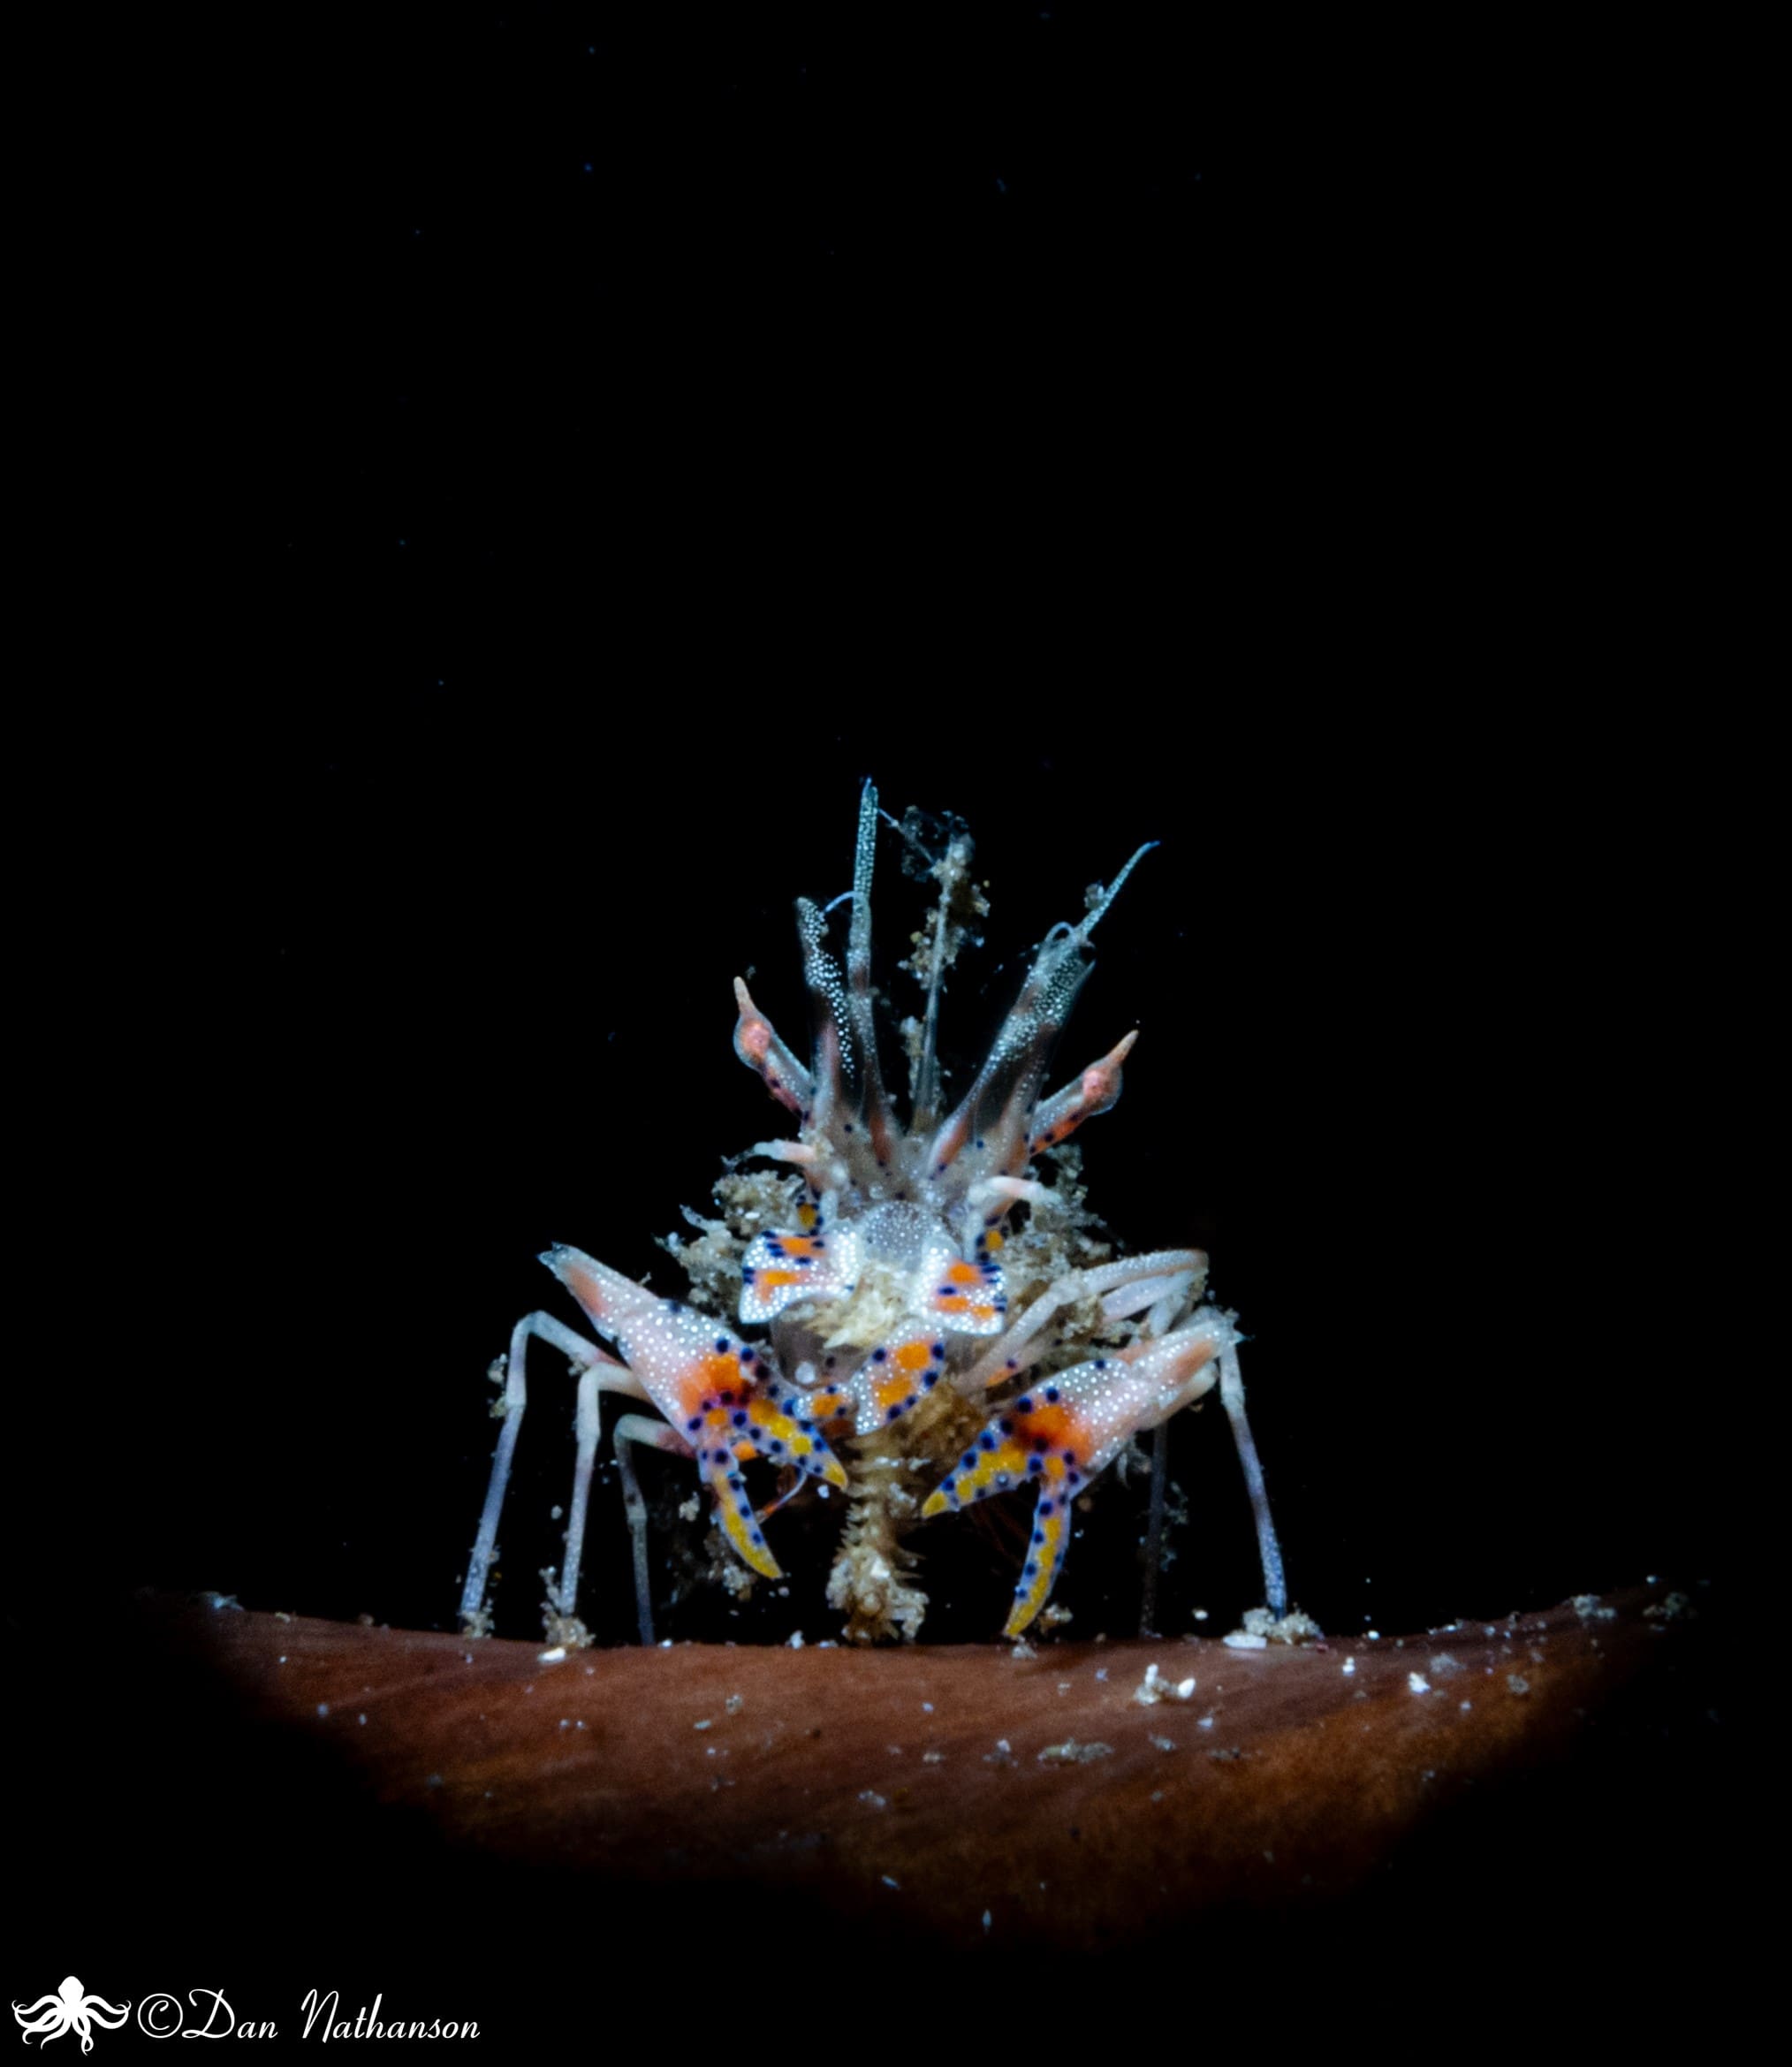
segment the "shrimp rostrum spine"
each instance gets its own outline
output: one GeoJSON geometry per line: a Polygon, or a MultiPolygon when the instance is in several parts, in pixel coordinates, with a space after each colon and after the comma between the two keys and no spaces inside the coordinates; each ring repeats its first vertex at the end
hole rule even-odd
{"type": "Polygon", "coordinates": [[[756,1143],[717,1187],[721,1220],[689,1215],[702,1239],[668,1242],[692,1280],[689,1300],[670,1299],[564,1244],[542,1258],[582,1311],[590,1336],[543,1311],[519,1320],[501,1364],[503,1425],[460,1607],[465,1626],[482,1631],[505,1488],[527,1402],[524,1364],[531,1339],[562,1352],[575,1370],[577,1451],[565,1562],[550,1586],[549,1631],[579,1640],[576,1602],[603,1392],[619,1393],[653,1411],[624,1414],[612,1431],[634,1542],[638,1623],[651,1642],[645,1517],[629,1451],[649,1446],[694,1461],[740,1575],[781,1576],[742,1467],[761,1461],[784,1468],[784,1500],[809,1483],[849,1495],[828,1594],[855,1640],[915,1636],[926,1608],[907,1539],[922,1522],[1001,1493],[1034,1487],[1035,1524],[1005,1633],[1017,1638],[1044,1609],[1066,1556],[1071,1502],[1130,1442],[1218,1386],[1246,1469],[1271,1615],[1287,1611],[1280,1559],[1245,1411],[1234,1317],[1204,1303],[1206,1256],[1193,1248],[1116,1258],[1082,1204],[1071,1135],[1116,1102],[1135,1032],[1052,1091],[1046,1074],[1058,1037],[1091,967],[1090,938],[1146,847],[1039,944],[1017,997],[965,1093],[947,1110],[936,1043],[944,976],[981,904],[962,829],[925,846],[915,814],[895,829],[938,886],[938,897],[907,965],[925,986],[924,1013],[903,1022],[910,1078],[906,1123],[885,1083],[872,1003],[871,888],[881,815],[869,781],[862,795],[852,888],[825,908],[800,899],[795,912],[813,1029],[809,1060],[799,1060],[737,977],[735,1050],[794,1123],[794,1136],[756,1143]],[[843,959],[834,946],[839,905],[848,907],[843,959]]]}

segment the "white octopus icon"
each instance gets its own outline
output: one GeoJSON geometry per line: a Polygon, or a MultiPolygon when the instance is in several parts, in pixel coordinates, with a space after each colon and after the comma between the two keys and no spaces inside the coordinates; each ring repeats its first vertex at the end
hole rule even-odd
{"type": "Polygon", "coordinates": [[[131,2005],[115,2006],[95,1995],[87,1995],[80,1980],[72,1974],[65,1979],[56,1995],[47,1995],[27,2008],[13,2003],[14,2015],[23,2028],[23,2040],[27,2045],[34,2034],[46,2042],[72,2030],[80,2033],[83,2054],[93,2050],[92,2025],[96,2023],[107,2029],[117,2029],[125,2022],[131,2005]]]}

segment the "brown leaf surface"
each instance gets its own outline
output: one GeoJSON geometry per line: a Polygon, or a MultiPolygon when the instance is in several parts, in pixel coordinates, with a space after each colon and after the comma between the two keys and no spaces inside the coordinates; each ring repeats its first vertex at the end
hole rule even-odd
{"type": "Polygon", "coordinates": [[[1659,1586],[1583,1611],[1573,1606],[1412,1638],[1237,1651],[1217,1640],[1044,1644],[1032,1657],[991,1646],[880,1650],[705,1646],[575,1652],[550,1662],[536,1645],[186,1607],[170,1614],[168,1634],[210,1660],[251,1720],[322,1751],[381,1817],[429,1826],[454,1857],[566,1879],[592,1913],[724,1914],[755,1907],[784,1919],[865,1917],[885,1933],[948,1945],[1108,1946],[1223,1915],[1326,1906],[1401,1866],[1433,1873],[1455,1846],[1493,1848],[1522,1828],[1533,1878],[1554,1870],[1526,1800],[1568,1801],[1619,1744],[1602,1722],[1630,1713],[1651,1732],[1700,1697],[1683,1669],[1697,1653],[1698,1622],[1661,1615],[1659,1586]],[[1192,1698],[1143,1705],[1133,1698],[1153,1662],[1167,1681],[1196,1680],[1192,1698]]]}

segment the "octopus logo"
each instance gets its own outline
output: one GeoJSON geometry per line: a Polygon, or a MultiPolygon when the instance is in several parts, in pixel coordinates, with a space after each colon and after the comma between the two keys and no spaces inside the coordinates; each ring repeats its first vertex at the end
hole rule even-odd
{"type": "Polygon", "coordinates": [[[55,1995],[47,1995],[28,2007],[13,2003],[14,2015],[22,2028],[23,2040],[28,2045],[34,2034],[46,2042],[72,2030],[80,2033],[83,2054],[93,2050],[92,2025],[96,2023],[107,2029],[117,2029],[125,2022],[131,2005],[115,2006],[95,1995],[87,1995],[78,1977],[66,1977],[55,1995]]]}

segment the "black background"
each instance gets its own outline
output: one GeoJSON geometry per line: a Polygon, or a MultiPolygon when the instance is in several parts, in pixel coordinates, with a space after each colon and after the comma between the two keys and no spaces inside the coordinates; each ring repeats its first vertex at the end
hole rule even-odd
{"type": "MultiPolygon", "coordinates": [[[[1082,1136],[1090,1196],[1129,1247],[1204,1243],[1218,1294],[1243,1316],[1253,1409],[1299,1600],[1340,1633],[1492,1615],[1697,1562],[1666,1352],[1641,1278],[1663,1267],[1663,1202],[1617,1185],[1641,1148],[1604,1075],[1626,1057],[1627,911],[1565,913],[1504,855],[1492,817],[1345,756],[1332,776],[1304,719],[1271,753],[1233,719],[1206,726],[1098,676],[1065,680],[1055,718],[1027,688],[989,695],[1066,741],[1028,740],[985,772],[826,718],[849,691],[787,680],[708,709],[685,681],[541,680],[515,693],[482,654],[388,693],[381,711],[300,710],[231,805],[209,813],[147,981],[154,1069],[125,1131],[130,1161],[153,1171],[183,1243],[144,1320],[171,1356],[113,1400],[130,1464],[103,1537],[145,1580],[217,1586],[251,1603],[429,1627],[451,1618],[493,1434],[484,1371],[518,1312],[557,1300],[535,1254],[558,1238],[671,1283],[653,1240],[706,1198],[721,1157],[780,1128],[778,1111],[730,1053],[733,974],[750,969],[765,1008],[803,1037],[790,895],[847,884],[857,780],[871,756],[888,799],[969,811],[994,901],[987,946],[950,992],[948,1034],[989,1030],[1028,947],[1145,836],[1160,838],[1103,929],[1061,1075],[1140,1025],[1121,1105],[1082,1136]],[[747,750],[767,722],[786,734],[788,754],[747,750]]],[[[1206,1414],[1177,1425],[1174,1459],[1198,1498],[1181,1570],[1196,1601],[1225,1615],[1253,1600],[1249,1532],[1223,1428],[1206,1414]]],[[[566,1493],[570,1402],[556,1357],[542,1356],[507,1543],[566,1493]]],[[[618,1515],[598,1516],[589,1578],[630,1622],[618,1515]]],[[[1526,858],[1568,835],[1538,786],[1526,858]]],[[[818,1562],[786,1619],[823,1634],[818,1562]]],[[[896,688],[915,711],[976,690],[896,688]]],[[[919,902],[886,863],[892,916],[919,902]]],[[[1079,1552],[1065,1584],[1072,1604],[1097,1561],[1079,1552]]],[[[529,1581],[503,1621],[531,1634],[529,1581]]]]}
{"type": "MultiPolygon", "coordinates": [[[[490,1451],[484,1365],[552,1285],[533,1258],[556,1238],[668,1279],[653,1241],[778,1113],[729,1052],[733,974],[801,1038],[791,900],[847,886],[857,785],[969,820],[995,908],[946,1002],[961,1061],[1004,1006],[1023,951],[1145,838],[1161,840],[1103,927],[1060,1075],[1140,1026],[1121,1105],[1083,1135],[1090,1195],[1126,1247],[1201,1242],[1250,1338],[1245,1372],[1295,1598],[1329,1630],[1401,1631],[1722,1564],[1713,1437],[1687,1379],[1705,1195],[1685,1170],[1701,1125],[1696,973],[1705,911],[1683,840],[1708,778],[1629,701],[1583,593],[1612,569],[1568,515],[1605,444],[1558,253],[1488,298],[1464,255],[1500,262],[1501,229],[1390,186],[1334,122],[1296,146],[1265,112],[1264,57],[1206,17],[1173,34],[1073,5],[821,26],[794,14],[396,10],[229,49],[113,51],[106,81],[131,147],[65,169],[67,277],[101,273],[107,320],[70,344],[123,398],[103,477],[122,557],[117,583],[71,604],[55,723],[21,756],[19,807],[42,826],[24,916],[53,1155],[48,1345],[30,1364],[17,1629],[40,1647],[110,1630],[132,1587],[217,1588],[255,1607],[450,1627],[490,1451]]],[[[1257,1596],[1248,1517],[1217,1413],[1177,1424],[1172,1470],[1193,1498],[1162,1621],[1222,1629],[1257,1596]]],[[[122,1754],[78,1665],[47,1736],[76,1747],[49,1797],[98,1782],[89,1854],[140,1888],[118,1793],[188,1767],[155,1732],[154,1662],[128,1699],[137,1751],[122,1754]]],[[[508,1516],[499,1629],[528,1636],[572,1449],[544,1356],[508,1516]]],[[[1134,1626],[1137,1493],[1108,1493],[1059,1587],[1080,1635],[1134,1626]]],[[[987,1637],[1012,1584],[1005,1549],[960,1523],[934,1636],[987,1637]]],[[[790,1600],[756,1603],[726,1634],[825,1636],[825,1546],[793,1510],[790,1600]]],[[[585,1605],[605,1641],[626,1636],[626,1552],[612,1487],[593,1517],[585,1605]]],[[[720,1608],[695,1603],[669,1634],[718,1634],[720,1608]]],[[[284,1916],[310,1888],[251,1890],[284,1916]]]]}

